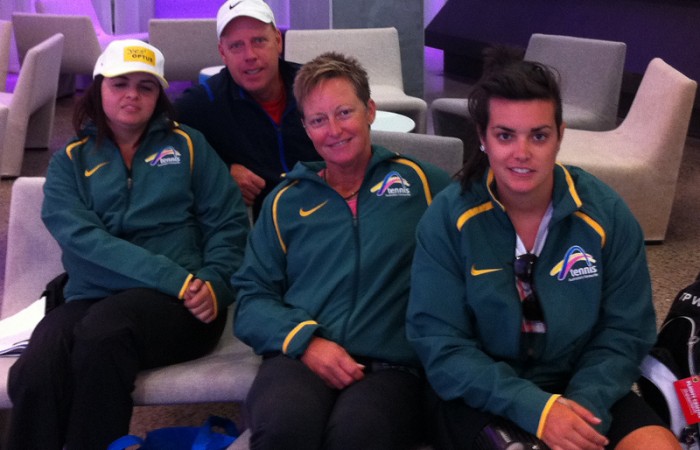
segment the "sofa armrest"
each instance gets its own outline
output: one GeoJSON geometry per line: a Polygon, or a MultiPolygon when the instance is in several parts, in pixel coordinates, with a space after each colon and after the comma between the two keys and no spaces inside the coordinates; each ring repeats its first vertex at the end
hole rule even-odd
{"type": "Polygon", "coordinates": [[[0,306],[0,318],[9,316],[28,306],[39,297],[45,288],[47,282],[63,271],[60,248],[43,224],[41,217],[41,207],[43,200],[43,186],[45,179],[41,177],[19,177],[13,183],[11,197],[8,226],[6,261],[3,296],[0,306]]]}

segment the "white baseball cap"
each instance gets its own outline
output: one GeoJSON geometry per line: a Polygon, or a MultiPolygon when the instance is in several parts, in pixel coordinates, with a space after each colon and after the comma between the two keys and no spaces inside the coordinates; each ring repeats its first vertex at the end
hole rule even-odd
{"type": "Polygon", "coordinates": [[[149,44],[136,39],[113,40],[105,49],[98,59],[95,66],[93,74],[93,78],[100,74],[106,77],[113,77],[130,73],[139,72],[144,72],[154,75],[159,81],[165,90],[168,88],[168,83],[164,77],[164,57],[160,50],[149,44]]]}
{"type": "Polygon", "coordinates": [[[264,23],[270,23],[276,27],[274,15],[268,4],[261,0],[227,0],[220,8],[217,15],[217,37],[220,38],[223,31],[228,24],[235,18],[243,16],[254,18],[264,23]]]}

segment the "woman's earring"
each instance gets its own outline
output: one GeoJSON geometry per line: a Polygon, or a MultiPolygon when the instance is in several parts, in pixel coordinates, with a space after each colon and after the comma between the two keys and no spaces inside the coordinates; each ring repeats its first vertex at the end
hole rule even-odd
{"type": "Polygon", "coordinates": [[[486,150],[483,144],[482,143],[479,147],[480,151],[482,152],[486,152],[486,150]]]}

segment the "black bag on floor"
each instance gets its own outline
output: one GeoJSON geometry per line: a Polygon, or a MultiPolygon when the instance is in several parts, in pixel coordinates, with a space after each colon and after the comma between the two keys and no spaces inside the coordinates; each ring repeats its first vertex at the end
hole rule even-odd
{"type": "Polygon", "coordinates": [[[503,418],[495,418],[493,422],[484,427],[477,437],[474,444],[474,450],[549,450],[549,447],[542,441],[535,436],[525,431],[513,423],[503,418]]]}
{"type": "Polygon", "coordinates": [[[656,343],[641,365],[642,376],[637,383],[642,396],[668,425],[686,449],[700,449],[700,428],[693,417],[700,416],[700,397],[696,397],[696,389],[700,394],[700,344],[700,273],[694,283],[681,290],[675,298],[659,332],[656,343]],[[691,419],[689,424],[686,413],[691,419]]]}

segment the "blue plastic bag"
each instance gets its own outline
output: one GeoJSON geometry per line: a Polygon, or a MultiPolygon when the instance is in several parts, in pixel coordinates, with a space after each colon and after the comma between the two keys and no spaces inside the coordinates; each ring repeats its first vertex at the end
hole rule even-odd
{"type": "Polygon", "coordinates": [[[239,435],[237,428],[233,422],[229,419],[216,416],[211,416],[201,427],[169,427],[153,430],[147,433],[145,440],[135,435],[127,435],[120,438],[111,443],[107,450],[123,450],[131,446],[140,444],[139,450],[223,450],[232,444],[239,435]],[[213,427],[224,429],[225,433],[214,432],[213,427]]]}

